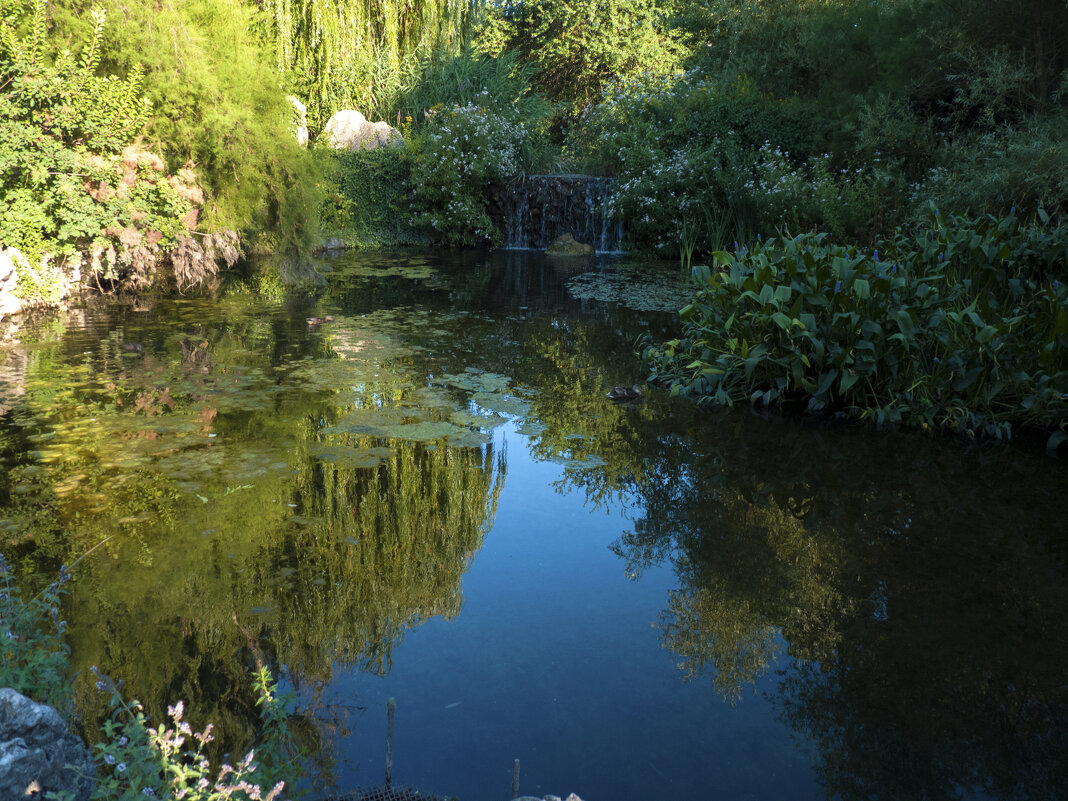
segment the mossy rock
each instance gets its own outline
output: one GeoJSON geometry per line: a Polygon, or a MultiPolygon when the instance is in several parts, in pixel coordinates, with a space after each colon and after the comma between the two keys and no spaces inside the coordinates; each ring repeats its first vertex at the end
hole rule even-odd
{"type": "Polygon", "coordinates": [[[546,255],[559,256],[585,256],[594,255],[596,249],[591,245],[576,241],[571,233],[567,233],[558,237],[552,241],[546,250],[546,255]]]}

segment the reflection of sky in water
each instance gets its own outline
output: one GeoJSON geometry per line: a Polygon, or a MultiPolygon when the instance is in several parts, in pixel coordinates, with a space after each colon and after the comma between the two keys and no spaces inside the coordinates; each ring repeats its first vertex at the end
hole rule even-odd
{"type": "Polygon", "coordinates": [[[520,758],[522,794],[577,793],[586,799],[821,798],[809,760],[763,695],[777,680],[766,676],[732,708],[713,692],[706,678],[684,683],[671,653],[659,646],[659,632],[653,627],[676,580],[668,565],[646,570],[638,581],[627,581],[621,560],[608,548],[632,524],[618,507],[606,511],[583,506],[583,493],[557,494],[552,487],[564,471],[558,464],[531,461],[523,437],[507,426],[508,474],[493,527],[463,580],[463,611],[451,622],[436,618],[409,633],[393,653],[393,671],[383,678],[338,670],[325,701],[365,707],[341,747],[340,787],[381,785],[384,773],[387,697],[397,698],[394,747],[394,782],[471,801],[507,798],[514,758],[520,758]]]}

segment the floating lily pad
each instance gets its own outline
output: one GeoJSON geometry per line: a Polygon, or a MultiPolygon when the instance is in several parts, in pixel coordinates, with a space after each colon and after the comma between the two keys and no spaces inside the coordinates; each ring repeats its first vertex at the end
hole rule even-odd
{"type": "Polygon", "coordinates": [[[446,438],[447,443],[451,446],[460,448],[469,447],[480,447],[491,442],[492,438],[489,434],[477,431],[466,429],[460,429],[459,431],[449,434],[446,438]]]}
{"type": "Polygon", "coordinates": [[[653,311],[675,313],[692,300],[693,289],[688,277],[677,271],[669,273],[657,272],[652,268],[628,267],[612,273],[587,272],[568,280],[567,287],[571,295],[577,299],[618,303],[637,311],[653,311]]]}
{"type": "Polygon", "coordinates": [[[468,368],[464,373],[456,375],[452,374],[441,375],[437,380],[450,386],[475,392],[500,392],[508,388],[510,380],[507,376],[487,372],[483,372],[473,368],[468,368]]]}
{"type": "Polygon", "coordinates": [[[369,408],[358,408],[346,414],[332,425],[322,430],[324,434],[370,433],[370,430],[378,430],[402,426],[425,421],[429,414],[416,409],[397,407],[369,408]]]}
{"type": "Polygon", "coordinates": [[[429,386],[416,388],[405,396],[403,403],[408,408],[437,409],[453,409],[457,406],[457,402],[447,391],[440,387],[429,386]]]}
{"type": "Polygon", "coordinates": [[[538,436],[542,434],[547,430],[547,426],[543,423],[534,419],[527,419],[517,428],[517,433],[528,436],[538,436]]]}
{"type": "Polygon", "coordinates": [[[347,278],[357,278],[380,279],[394,277],[412,280],[425,280],[434,277],[435,271],[427,262],[414,259],[406,262],[386,263],[369,263],[363,262],[355,263],[333,262],[335,275],[347,278]]]}
{"type": "Polygon", "coordinates": [[[530,412],[530,403],[520,398],[510,395],[486,392],[480,392],[473,394],[471,400],[483,409],[511,416],[524,416],[530,412]]]}
{"type": "Polygon", "coordinates": [[[556,455],[549,457],[549,461],[562,465],[568,469],[587,469],[600,467],[606,464],[605,460],[596,455],[592,454],[580,457],[561,455],[556,455]]]}
{"type": "Polygon", "coordinates": [[[494,428],[507,422],[507,418],[495,413],[487,414],[479,414],[466,410],[457,410],[451,414],[450,421],[458,425],[471,427],[494,428]]]}

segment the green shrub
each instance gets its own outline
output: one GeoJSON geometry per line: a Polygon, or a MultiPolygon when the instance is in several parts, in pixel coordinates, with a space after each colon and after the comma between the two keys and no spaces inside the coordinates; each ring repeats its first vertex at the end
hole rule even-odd
{"type": "Polygon", "coordinates": [[[405,149],[384,147],[369,150],[353,151],[335,151],[332,156],[336,163],[333,180],[337,190],[327,198],[323,219],[324,230],[342,237],[350,245],[361,247],[385,247],[417,243],[426,240],[413,228],[411,211],[413,190],[410,155],[405,149]]]}
{"type": "Polygon", "coordinates": [[[62,600],[70,574],[65,566],[61,568],[59,578],[35,597],[25,602],[18,593],[12,568],[0,552],[0,686],[11,688],[26,696],[64,711],[68,710],[72,700],[71,689],[67,674],[69,663],[69,648],[63,640],[66,623],[60,619],[62,600]]]}
{"type": "MultiPolygon", "coordinates": [[[[307,251],[318,242],[316,219],[322,198],[321,177],[314,153],[299,148],[292,131],[292,109],[281,86],[272,51],[256,32],[263,25],[255,4],[218,0],[197,0],[163,5],[100,0],[112,20],[123,20],[123,25],[111,25],[100,46],[101,71],[110,75],[130,74],[140,64],[143,76],[141,93],[152,104],[142,133],[152,149],[162,156],[170,173],[187,166],[195,169],[206,195],[196,227],[204,231],[234,230],[249,233],[270,232],[269,247],[307,251]]],[[[54,42],[87,37],[86,0],[54,0],[53,28],[48,37],[54,42]]]]}
{"type": "Polygon", "coordinates": [[[929,62],[933,47],[916,31],[926,19],[921,2],[886,2],[879,0],[710,0],[685,8],[686,25],[696,43],[694,62],[706,70],[719,71],[726,68],[749,75],[763,91],[818,100],[831,125],[849,111],[853,96],[882,93],[898,96],[938,69],[929,62]]]}
{"type": "Polygon", "coordinates": [[[804,107],[795,98],[778,96],[763,91],[747,76],[729,72],[712,73],[698,68],[689,71],[655,75],[648,74],[616,80],[607,85],[599,102],[584,111],[573,135],[571,146],[578,152],[587,151],[614,171],[644,169],[655,161],[658,153],[697,147],[715,140],[731,139],[744,149],[755,149],[767,141],[803,159],[812,154],[816,147],[811,120],[804,107]]]}
{"type": "Polygon", "coordinates": [[[527,166],[523,158],[529,130],[516,114],[505,115],[491,110],[484,105],[469,104],[448,109],[434,110],[431,122],[413,145],[415,152],[412,174],[416,223],[430,230],[431,238],[449,245],[468,245],[492,242],[499,237],[488,214],[489,189],[523,173],[527,166]]]}
{"type": "Polygon", "coordinates": [[[476,104],[507,116],[516,115],[534,130],[545,121],[551,112],[550,103],[532,90],[536,71],[532,65],[519,63],[515,50],[504,51],[497,55],[488,55],[468,46],[458,54],[444,53],[432,59],[411,87],[404,92],[398,106],[402,118],[409,117],[414,128],[419,130],[428,118],[426,112],[433,108],[447,108],[476,104]]]}
{"type": "MultiPolygon", "coordinates": [[[[716,118],[702,125],[709,135],[724,139],[723,119],[739,137],[743,155],[766,141],[787,156],[791,166],[731,160],[758,173],[769,169],[789,179],[774,196],[758,190],[750,200],[757,229],[769,233],[776,224],[787,223],[798,230],[812,225],[842,238],[870,242],[907,219],[922,219],[930,199],[946,210],[975,215],[1042,208],[1057,215],[1065,199],[1063,138],[1068,62],[1068,3],[1043,1],[994,0],[990,3],[860,0],[713,0],[683,7],[678,25],[689,32],[691,75],[743,76],[757,98],[788,97],[808,125],[809,142],[792,142],[767,114],[753,119],[756,138],[734,123],[736,112],[716,109],[716,118]],[[829,152],[824,165],[816,157],[829,152]]],[[[658,119],[667,140],[702,113],[675,105],[658,119]]],[[[632,118],[641,126],[649,110],[632,104],[614,127],[623,130],[632,118]]],[[[618,149],[602,148],[607,161],[613,161],[618,149]]],[[[653,145],[651,163],[666,164],[653,145]]],[[[704,142],[698,130],[687,137],[689,142],[704,142]]],[[[719,100],[710,97],[703,105],[715,109],[719,100]]],[[[673,217],[670,207],[658,213],[669,220],[673,217]]],[[[643,163],[628,179],[651,166],[643,163]]]]}
{"type": "Polygon", "coordinates": [[[79,59],[69,51],[54,54],[48,51],[44,0],[36,0],[21,36],[15,29],[20,13],[0,21],[0,81],[6,88],[0,96],[0,245],[15,246],[27,256],[31,268],[20,270],[20,290],[31,300],[54,301],[54,276],[36,269],[43,256],[79,259],[82,252],[95,251],[90,273],[113,281],[132,269],[152,272],[158,253],[172,246],[190,223],[198,190],[192,173],[168,177],[158,156],[128,144],[140,134],[149,112],[142,94],[142,74],[137,68],[125,79],[97,74],[105,24],[105,14],[99,7],[92,11],[93,29],[79,59]]]}
{"type": "Polygon", "coordinates": [[[595,100],[604,85],[614,79],[646,73],[670,73],[676,68],[684,51],[670,25],[667,4],[654,0],[526,0],[499,4],[484,22],[480,37],[491,54],[515,49],[522,63],[536,67],[536,85],[543,94],[553,100],[577,101],[580,105],[595,100]]]}
{"type": "Polygon", "coordinates": [[[682,243],[683,252],[711,252],[734,240],[746,241],[758,232],[768,234],[785,227],[795,230],[815,228],[860,241],[872,241],[881,231],[898,223],[905,200],[904,180],[897,165],[876,155],[857,167],[828,153],[814,152],[815,139],[803,105],[795,99],[784,100],[759,92],[745,77],[711,76],[695,70],[681,75],[615,84],[606,91],[603,101],[583,114],[581,131],[576,132],[573,147],[590,152],[617,171],[619,182],[614,203],[614,212],[624,220],[631,247],[669,255],[682,243]]]}
{"type": "Polygon", "coordinates": [[[715,253],[716,271],[695,268],[699,286],[693,303],[682,310],[684,337],[643,349],[654,380],[671,384],[673,393],[691,397],[700,404],[731,404],[741,401],[803,408],[815,413],[838,413],[882,424],[894,423],[960,431],[976,436],[1009,437],[1014,426],[1045,428],[1060,438],[1068,428],[1068,287],[1064,275],[1051,276],[1049,264],[1063,272],[1068,254],[1066,231],[1043,220],[1024,226],[1017,218],[947,219],[935,211],[926,229],[915,235],[899,234],[882,244],[883,255],[831,244],[823,233],[771,239],[749,251],[715,253]]]}
{"type": "Polygon", "coordinates": [[[961,138],[945,144],[937,155],[937,163],[914,189],[917,205],[932,201],[947,213],[968,214],[992,213],[1002,215],[1014,208],[1020,213],[1034,214],[1041,207],[1051,215],[1060,216],[1068,212],[1068,110],[1042,118],[1030,118],[1016,128],[1005,127],[961,138]]]}

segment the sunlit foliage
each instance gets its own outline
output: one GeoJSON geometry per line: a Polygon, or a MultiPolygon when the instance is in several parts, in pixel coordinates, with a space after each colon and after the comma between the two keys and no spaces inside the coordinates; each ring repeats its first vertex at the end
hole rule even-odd
{"type": "Polygon", "coordinates": [[[384,0],[372,4],[358,0],[327,0],[318,3],[305,0],[257,0],[264,11],[265,24],[275,46],[278,70],[287,78],[293,92],[308,101],[311,126],[319,129],[336,110],[354,107],[370,119],[382,119],[397,106],[402,91],[416,80],[432,56],[456,54],[467,36],[476,9],[470,0],[384,0]]]}
{"type": "Polygon", "coordinates": [[[678,33],[669,26],[670,4],[654,0],[583,0],[577,3],[558,0],[524,0],[498,3],[480,35],[484,44],[492,53],[514,48],[523,61],[537,67],[536,85],[550,98],[585,104],[596,98],[602,88],[609,80],[641,73],[670,71],[683,51],[676,41],[678,33]]]}
{"type": "MultiPolygon", "coordinates": [[[[194,166],[208,194],[197,223],[204,230],[232,229],[247,233],[266,232],[273,247],[308,248],[316,241],[317,208],[320,201],[318,171],[310,154],[298,147],[293,131],[292,108],[279,84],[279,75],[261,36],[256,33],[259,16],[254,6],[233,0],[211,0],[161,5],[104,0],[109,22],[100,48],[99,63],[105,73],[126,74],[138,67],[143,73],[142,92],[151,105],[143,132],[147,144],[162,155],[171,170],[194,166]]],[[[48,38],[58,44],[85,36],[89,6],[85,0],[55,0],[51,14],[54,26],[48,38]]]]}

